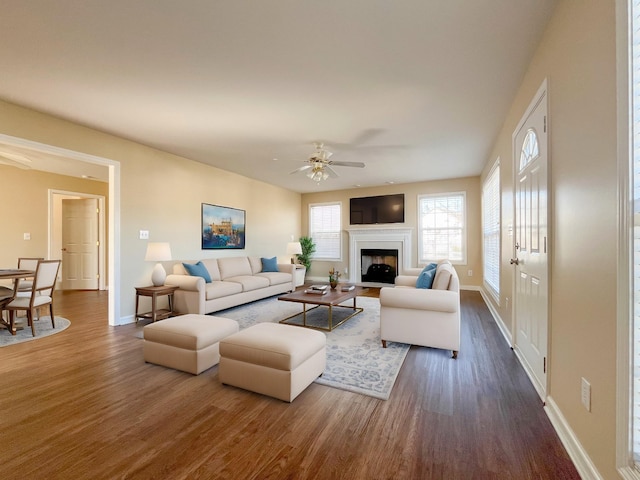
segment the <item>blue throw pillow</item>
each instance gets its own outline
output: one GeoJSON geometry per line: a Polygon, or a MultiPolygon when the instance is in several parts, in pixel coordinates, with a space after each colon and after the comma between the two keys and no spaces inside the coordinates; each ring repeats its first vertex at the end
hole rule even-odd
{"type": "Polygon", "coordinates": [[[261,258],[262,264],[262,272],[278,272],[277,260],[277,256],[272,258],[261,258]]]}
{"type": "Polygon", "coordinates": [[[424,270],[420,274],[416,282],[416,288],[425,289],[431,289],[432,287],[433,281],[435,277],[436,269],[432,268],[433,269],[424,270]]]}
{"type": "Polygon", "coordinates": [[[207,284],[212,282],[212,281],[209,273],[204,264],[200,260],[196,265],[184,263],[183,264],[184,267],[191,276],[199,276],[203,278],[207,284]]]}
{"type": "Polygon", "coordinates": [[[434,270],[437,268],[437,264],[435,263],[431,263],[427,265],[426,265],[423,269],[421,273],[426,271],[429,270],[434,270]]]}

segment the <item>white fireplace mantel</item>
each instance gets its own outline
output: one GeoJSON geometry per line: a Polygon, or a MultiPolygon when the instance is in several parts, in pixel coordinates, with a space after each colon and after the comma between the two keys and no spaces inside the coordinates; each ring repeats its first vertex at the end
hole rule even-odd
{"type": "Polygon", "coordinates": [[[366,228],[350,228],[345,230],[349,236],[349,281],[355,283],[361,283],[361,259],[360,250],[373,248],[388,249],[398,249],[398,265],[401,265],[403,270],[411,267],[411,257],[412,247],[411,243],[413,228],[385,227],[380,227],[379,226],[366,228]]]}

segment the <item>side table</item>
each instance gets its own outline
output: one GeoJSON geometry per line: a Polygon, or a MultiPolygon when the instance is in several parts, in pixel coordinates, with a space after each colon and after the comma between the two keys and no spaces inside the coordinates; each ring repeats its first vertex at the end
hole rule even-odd
{"type": "Polygon", "coordinates": [[[295,286],[298,287],[304,285],[305,278],[306,272],[306,267],[303,265],[296,264],[295,267],[295,286]]]}
{"type": "Polygon", "coordinates": [[[169,285],[158,286],[136,287],[136,293],[135,316],[136,324],[139,318],[150,319],[154,322],[160,320],[170,317],[173,313],[173,298],[174,292],[180,287],[169,285]],[[140,295],[141,296],[151,297],[152,304],[151,311],[146,313],[138,313],[140,295]],[[157,296],[168,296],[168,309],[157,309],[157,296]]]}

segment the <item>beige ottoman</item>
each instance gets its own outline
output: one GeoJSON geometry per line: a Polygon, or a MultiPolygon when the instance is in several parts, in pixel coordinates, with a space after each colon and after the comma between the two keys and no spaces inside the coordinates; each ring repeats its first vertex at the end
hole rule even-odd
{"type": "Polygon", "coordinates": [[[144,361],[191,373],[196,375],[218,363],[220,359],[219,350],[219,343],[221,339],[239,331],[238,323],[234,320],[215,316],[188,314],[159,321],[145,326],[143,330],[144,342],[143,347],[144,361]]]}
{"type": "Polygon", "coordinates": [[[286,401],[291,402],[324,371],[326,363],[326,336],[321,332],[305,328],[274,323],[260,323],[230,336],[220,341],[220,363],[218,372],[221,383],[231,385],[286,401]]]}

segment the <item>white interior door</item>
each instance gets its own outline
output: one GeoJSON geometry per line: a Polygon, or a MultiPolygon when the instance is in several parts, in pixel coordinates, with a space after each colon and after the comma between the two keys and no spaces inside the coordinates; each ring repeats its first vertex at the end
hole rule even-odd
{"type": "Polygon", "coordinates": [[[62,199],[62,289],[72,289],[97,290],[98,286],[98,200],[94,198],[86,199],[62,199]]]}
{"type": "Polygon", "coordinates": [[[547,98],[546,85],[542,86],[514,134],[515,210],[514,245],[514,256],[511,261],[515,266],[514,305],[514,349],[544,402],[547,388],[548,313],[549,295],[548,268],[548,189],[547,98]]]}

